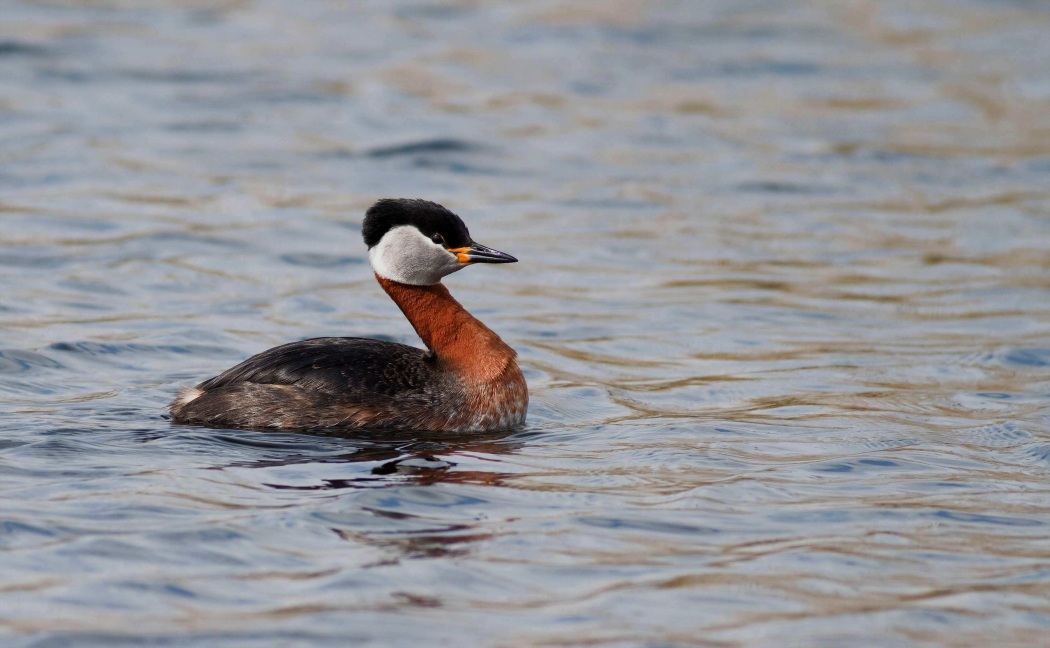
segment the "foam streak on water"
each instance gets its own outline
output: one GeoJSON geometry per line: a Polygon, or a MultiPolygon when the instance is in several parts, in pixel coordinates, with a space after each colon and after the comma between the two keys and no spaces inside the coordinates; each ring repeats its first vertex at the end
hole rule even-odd
{"type": "Polygon", "coordinates": [[[96,645],[246,646],[379,644],[625,645],[925,645],[1040,644],[1050,626],[1050,152],[1050,13],[1036,2],[806,3],[599,0],[595,2],[35,2],[15,0],[0,9],[0,640],[11,646],[96,645]],[[414,343],[411,329],[371,277],[358,231],[362,210],[381,195],[436,199],[463,215],[477,239],[519,257],[517,266],[472,268],[447,280],[456,295],[518,350],[533,394],[528,428],[518,433],[480,437],[275,434],[172,426],[162,415],[173,393],[266,347],[316,335],[378,336],[414,343]]]}

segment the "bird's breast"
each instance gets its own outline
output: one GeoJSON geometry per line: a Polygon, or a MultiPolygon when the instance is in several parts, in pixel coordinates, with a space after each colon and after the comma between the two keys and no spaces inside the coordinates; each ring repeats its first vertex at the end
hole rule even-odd
{"type": "Polygon", "coordinates": [[[469,385],[465,402],[464,427],[474,430],[501,430],[514,428],[524,424],[528,405],[528,390],[523,376],[516,363],[512,361],[496,379],[469,385]]]}

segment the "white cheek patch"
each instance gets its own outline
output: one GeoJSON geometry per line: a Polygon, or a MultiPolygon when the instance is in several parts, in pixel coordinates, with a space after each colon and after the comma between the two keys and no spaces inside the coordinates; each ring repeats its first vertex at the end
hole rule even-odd
{"type": "Polygon", "coordinates": [[[449,252],[442,246],[434,243],[413,226],[404,225],[392,228],[386,232],[378,244],[369,250],[370,264],[377,275],[396,282],[411,285],[431,285],[439,283],[444,276],[461,269],[467,264],[459,263],[455,255],[449,252]]]}

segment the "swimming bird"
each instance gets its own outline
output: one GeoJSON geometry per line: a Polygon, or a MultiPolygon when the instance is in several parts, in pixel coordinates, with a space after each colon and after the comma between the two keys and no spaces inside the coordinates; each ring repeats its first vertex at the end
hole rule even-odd
{"type": "Polygon", "coordinates": [[[419,199],[381,199],[368,209],[361,228],[369,260],[379,284],[401,310],[425,345],[427,350],[392,342],[352,337],[313,338],[269,349],[194,387],[182,391],[169,406],[174,422],[241,428],[300,429],[333,428],[404,429],[465,432],[500,431],[523,425],[528,402],[528,388],[516,361],[516,352],[455,300],[441,282],[443,277],[475,263],[516,263],[510,255],[474,242],[460,217],[439,204],[419,199]]]}

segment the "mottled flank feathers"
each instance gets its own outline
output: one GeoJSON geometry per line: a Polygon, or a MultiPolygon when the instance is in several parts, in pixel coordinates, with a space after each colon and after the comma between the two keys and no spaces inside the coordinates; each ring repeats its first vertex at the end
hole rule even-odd
{"type": "Polygon", "coordinates": [[[435,357],[426,351],[400,344],[364,338],[315,338],[276,347],[255,356],[196,387],[202,394],[186,403],[178,399],[171,405],[175,421],[237,427],[295,429],[341,427],[380,427],[425,428],[433,417],[453,419],[465,400],[437,369],[435,357]],[[419,412],[426,412],[428,421],[422,421],[419,412]]]}

